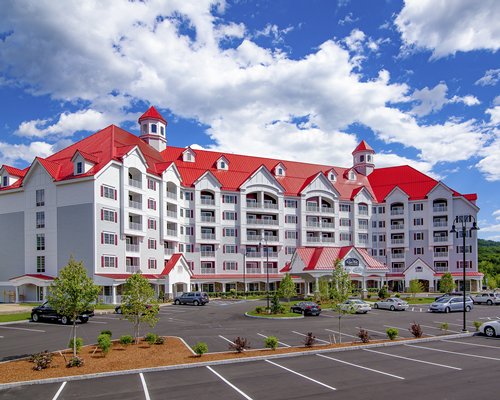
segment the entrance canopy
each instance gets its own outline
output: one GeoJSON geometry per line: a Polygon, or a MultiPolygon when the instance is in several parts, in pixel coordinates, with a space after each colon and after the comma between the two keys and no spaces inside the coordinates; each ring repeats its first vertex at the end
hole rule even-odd
{"type": "Polygon", "coordinates": [[[54,277],[42,274],[26,274],[24,275],[12,278],[8,281],[12,283],[12,285],[17,287],[24,285],[29,284],[41,287],[48,287],[54,279],[54,277]]]}

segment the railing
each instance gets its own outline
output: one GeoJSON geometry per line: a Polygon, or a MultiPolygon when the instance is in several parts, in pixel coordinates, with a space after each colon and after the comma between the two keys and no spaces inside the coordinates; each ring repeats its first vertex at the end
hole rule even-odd
{"type": "Polygon", "coordinates": [[[306,207],[306,211],[311,212],[319,212],[320,210],[319,206],[307,205],[306,207]]]}
{"type": "Polygon", "coordinates": [[[335,238],[333,237],[322,237],[321,240],[323,243],[333,243],[335,242],[335,238]]]}
{"type": "Polygon", "coordinates": [[[137,209],[142,209],[142,203],[140,202],[129,200],[129,207],[137,209]]]}
{"type": "MultiPolygon", "coordinates": [[[[109,295],[99,295],[98,298],[99,303],[106,304],[113,304],[113,296],[109,295]]],[[[121,295],[116,295],[115,298],[116,304],[120,304],[121,302],[121,295]]]]}
{"type": "Polygon", "coordinates": [[[405,256],[405,254],[403,253],[391,253],[391,257],[394,259],[403,259],[405,256]]]}
{"type": "Polygon", "coordinates": [[[206,205],[215,205],[215,200],[210,198],[201,198],[201,204],[206,205]]]}
{"type": "Polygon", "coordinates": [[[176,249],[170,248],[164,248],[164,254],[167,255],[173,255],[175,250],[176,249]]]}
{"type": "Polygon", "coordinates": [[[391,226],[391,230],[404,229],[404,224],[394,224],[392,225],[391,226]]]}
{"type": "Polygon", "coordinates": [[[210,216],[202,215],[201,217],[201,221],[204,222],[215,223],[215,218],[214,216],[210,216]]]}
{"type": "Polygon", "coordinates": [[[433,236],[434,242],[444,242],[448,241],[448,236],[438,237],[435,236],[434,238],[433,236]]]}
{"type": "Polygon", "coordinates": [[[391,209],[391,210],[390,214],[393,215],[403,215],[404,213],[404,209],[400,208],[394,208],[396,209],[391,209]]]}
{"type": "Polygon", "coordinates": [[[246,257],[253,258],[258,258],[262,257],[262,254],[259,252],[252,252],[248,251],[247,253],[246,251],[246,257]]]}
{"type": "Polygon", "coordinates": [[[277,235],[267,235],[263,241],[266,242],[266,241],[269,242],[277,241],[279,240],[277,235]]]}
{"type": "Polygon", "coordinates": [[[204,239],[214,240],[216,239],[216,235],[213,233],[201,233],[201,238],[204,239]]]}
{"type": "Polygon", "coordinates": [[[448,272],[448,267],[446,266],[443,267],[439,266],[441,267],[436,267],[433,269],[437,272],[448,272]]]}
{"type": "Polygon", "coordinates": [[[321,242],[321,238],[319,237],[307,237],[306,242],[311,243],[317,243],[321,242]]]}
{"type": "Polygon", "coordinates": [[[135,273],[139,271],[140,269],[140,265],[126,265],[126,272],[129,273],[135,273]]]}
{"type": "Polygon", "coordinates": [[[270,219],[261,219],[251,218],[247,218],[247,224],[256,225],[278,225],[278,220],[270,219]]]}
{"type": "Polygon", "coordinates": [[[315,228],[318,227],[319,229],[320,225],[321,227],[320,222],[311,221],[307,221],[306,224],[307,227],[311,227],[315,228]]]}
{"type": "Polygon", "coordinates": [[[133,230],[142,230],[142,224],[140,223],[129,222],[129,228],[133,230]]]}
{"type": "Polygon", "coordinates": [[[278,204],[268,202],[264,202],[263,204],[263,208],[268,209],[278,209],[278,204]]]}
{"type": "Polygon", "coordinates": [[[326,228],[335,228],[335,223],[327,222],[322,222],[321,225],[321,227],[326,228]]]}
{"type": "Polygon", "coordinates": [[[166,213],[167,217],[176,218],[177,218],[177,211],[173,211],[167,210],[166,213]]]}
{"type": "Polygon", "coordinates": [[[140,246],[137,244],[126,244],[126,251],[131,252],[139,252],[140,250],[140,246]]]}
{"type": "Polygon", "coordinates": [[[262,254],[263,259],[264,258],[268,257],[269,258],[274,258],[278,257],[278,252],[267,252],[266,254],[265,250],[262,254]]]}
{"type": "Polygon", "coordinates": [[[368,224],[358,224],[358,229],[367,230],[368,228],[368,224]]]}
{"type": "Polygon", "coordinates": [[[404,239],[391,239],[391,244],[404,244],[404,239]]]}
{"type": "Polygon", "coordinates": [[[364,216],[368,215],[368,210],[359,210],[358,213],[360,215],[366,215],[364,216]]]}
{"type": "Polygon", "coordinates": [[[447,252],[434,252],[434,257],[440,258],[441,257],[448,257],[449,253],[447,252]]]}
{"type": "Polygon", "coordinates": [[[175,236],[175,237],[177,236],[177,232],[176,230],[168,229],[167,228],[166,233],[169,236],[175,236]]]}
{"type": "Polygon", "coordinates": [[[166,194],[167,198],[168,198],[172,199],[177,200],[177,194],[178,193],[174,192],[167,191],[166,194]]]}
{"type": "Polygon", "coordinates": [[[334,209],[333,207],[323,206],[321,208],[321,212],[324,213],[334,213],[334,209]]]}
{"type": "Polygon", "coordinates": [[[142,188],[142,181],[131,179],[129,179],[129,186],[132,186],[138,188],[142,188]]]}
{"type": "Polygon", "coordinates": [[[201,251],[201,257],[215,257],[215,251],[201,251]]]}
{"type": "Polygon", "coordinates": [[[201,270],[201,274],[215,274],[215,268],[203,268],[202,266],[201,270]]]}
{"type": "Polygon", "coordinates": [[[433,212],[447,212],[447,205],[434,205],[433,208],[433,212]]]}
{"type": "Polygon", "coordinates": [[[446,221],[434,221],[433,223],[433,227],[446,227],[448,224],[448,222],[446,221]]]}
{"type": "Polygon", "coordinates": [[[261,273],[261,269],[259,268],[248,268],[247,266],[246,271],[246,273],[253,274],[259,274],[261,273]]]}
{"type": "Polygon", "coordinates": [[[395,268],[391,268],[391,272],[396,273],[401,273],[403,272],[405,268],[403,267],[399,267],[395,268]]]}
{"type": "Polygon", "coordinates": [[[271,235],[265,237],[265,239],[263,239],[261,235],[253,235],[249,234],[248,236],[247,234],[247,241],[260,241],[262,240],[263,242],[270,241],[278,241],[278,236],[274,235],[271,236],[271,235]]]}

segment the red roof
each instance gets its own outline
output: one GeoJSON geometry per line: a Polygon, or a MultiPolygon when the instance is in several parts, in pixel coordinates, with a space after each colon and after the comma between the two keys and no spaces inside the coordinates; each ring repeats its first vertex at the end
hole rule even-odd
{"type": "Polygon", "coordinates": [[[154,106],[151,106],[138,120],[139,124],[142,120],[147,119],[156,119],[161,121],[167,124],[166,120],[163,117],[156,109],[154,106]]]}
{"type": "MultiPolygon", "coordinates": [[[[466,272],[466,276],[470,276],[481,277],[485,276],[480,272],[466,272]]],[[[451,272],[451,275],[457,277],[461,277],[463,276],[463,272],[451,272]]],[[[444,273],[434,273],[434,276],[440,277],[444,275],[444,273]]]]}
{"type": "Polygon", "coordinates": [[[27,171],[27,169],[21,170],[17,168],[11,166],[5,165],[3,165],[3,167],[7,172],[9,175],[19,177],[24,177],[27,171]]]}
{"type": "MultiPolygon", "coordinates": [[[[206,274],[192,275],[191,279],[207,280],[214,279],[243,279],[243,273],[239,273],[237,274],[206,274]]],[[[257,279],[266,280],[268,274],[245,274],[245,279],[257,279]]],[[[269,278],[276,279],[282,279],[284,275],[280,274],[273,274],[269,273],[269,278]]]]}
{"type": "Polygon", "coordinates": [[[184,254],[178,253],[174,253],[168,261],[165,261],[165,265],[164,269],[161,274],[162,275],[164,276],[169,275],[169,274],[183,255],[184,254]]]}
{"type": "MultiPolygon", "coordinates": [[[[108,274],[100,274],[98,273],[94,275],[98,276],[117,280],[125,280],[129,278],[129,277],[134,274],[128,273],[108,274]]],[[[162,275],[156,274],[141,274],[145,279],[151,280],[162,279],[163,277],[162,275]]]]}
{"type": "MultiPolygon", "coordinates": [[[[305,265],[304,271],[315,270],[332,270],[336,260],[338,259],[343,260],[354,246],[345,246],[343,247],[300,247],[296,249],[297,256],[301,258],[305,265]]],[[[365,248],[354,248],[361,256],[370,270],[379,270],[383,271],[387,270],[387,267],[370,256],[365,248]]]]}
{"type": "Polygon", "coordinates": [[[96,164],[100,161],[99,160],[98,156],[99,152],[93,153],[95,154],[90,154],[81,150],[77,150],[75,153],[76,155],[77,151],[84,159],[93,163],[96,164]]]}
{"type": "Polygon", "coordinates": [[[375,152],[368,144],[365,140],[362,140],[354,150],[352,153],[352,155],[353,155],[358,152],[363,151],[368,151],[372,153],[376,153],[375,152]]]}
{"type": "Polygon", "coordinates": [[[291,263],[289,262],[287,262],[284,267],[280,270],[280,273],[285,273],[290,271],[291,269],[291,263]]]}
{"type": "Polygon", "coordinates": [[[25,274],[23,275],[11,278],[8,280],[13,280],[25,277],[29,277],[42,280],[54,280],[54,277],[42,274],[25,274]]]}

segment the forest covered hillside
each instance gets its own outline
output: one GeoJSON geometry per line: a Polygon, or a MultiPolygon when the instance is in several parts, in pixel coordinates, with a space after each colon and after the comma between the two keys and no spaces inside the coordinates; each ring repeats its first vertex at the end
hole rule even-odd
{"type": "Polygon", "coordinates": [[[488,286],[490,288],[495,288],[500,287],[500,242],[482,239],[478,239],[478,263],[479,271],[485,274],[485,278],[487,278],[488,286]]]}

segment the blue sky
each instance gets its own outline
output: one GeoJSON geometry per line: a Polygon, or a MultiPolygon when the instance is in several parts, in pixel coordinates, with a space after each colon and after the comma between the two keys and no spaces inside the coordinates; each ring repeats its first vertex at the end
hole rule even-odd
{"type": "Polygon", "coordinates": [[[46,156],[112,123],[137,133],[137,117],[153,103],[168,120],[167,136],[170,146],[194,145],[217,150],[347,166],[351,163],[350,152],[362,138],[377,151],[376,166],[409,164],[429,174],[462,193],[478,193],[480,237],[500,240],[500,97],[498,92],[500,77],[500,2],[493,0],[472,1],[466,0],[349,1],[291,0],[255,1],[178,0],[174,1],[19,1],[3,1],[0,28],[0,162],[19,167],[27,166],[35,156],[46,156]]]}

